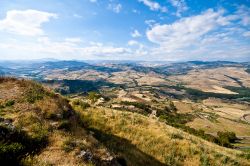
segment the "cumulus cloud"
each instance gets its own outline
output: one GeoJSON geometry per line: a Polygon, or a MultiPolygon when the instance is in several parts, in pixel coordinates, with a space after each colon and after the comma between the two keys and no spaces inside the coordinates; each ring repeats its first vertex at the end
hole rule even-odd
{"type": "Polygon", "coordinates": [[[182,18],[171,24],[157,24],[150,27],[146,32],[148,40],[158,45],[150,50],[151,54],[157,57],[162,58],[166,60],[178,60],[182,59],[186,60],[195,59],[211,60],[216,59],[221,59],[225,60],[226,58],[230,59],[239,57],[245,58],[249,57],[250,48],[249,50],[249,43],[245,40],[240,39],[237,37],[241,34],[246,37],[250,34],[244,29],[238,28],[238,21],[242,19],[237,15],[233,14],[228,16],[223,9],[216,11],[210,9],[200,14],[184,18],[182,18]],[[234,29],[238,29],[237,31],[234,29]]]}
{"type": "Polygon", "coordinates": [[[168,51],[189,46],[196,43],[200,41],[201,37],[210,32],[214,30],[220,26],[224,26],[229,24],[229,22],[230,18],[224,17],[223,16],[223,11],[220,10],[216,12],[211,9],[210,9],[205,12],[199,15],[185,18],[181,19],[178,21],[171,24],[156,25],[146,32],[148,38],[151,42],[159,44],[165,48],[168,51]]]}
{"type": "Polygon", "coordinates": [[[150,10],[155,11],[167,12],[167,8],[164,6],[162,6],[157,2],[150,0],[138,0],[139,2],[143,2],[142,3],[150,8],[150,10]]]}
{"type": "Polygon", "coordinates": [[[43,12],[44,11],[30,10],[22,10],[24,11],[16,10],[10,10],[9,12],[8,10],[6,17],[2,20],[0,20],[0,30],[15,34],[29,36],[33,36],[42,35],[45,33],[44,32],[41,27],[43,23],[47,22],[52,18],[57,18],[57,15],[53,13],[43,12]]]}

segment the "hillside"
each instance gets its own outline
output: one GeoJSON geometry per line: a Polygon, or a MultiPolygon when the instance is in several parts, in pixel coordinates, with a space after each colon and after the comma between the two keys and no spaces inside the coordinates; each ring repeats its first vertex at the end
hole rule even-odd
{"type": "Polygon", "coordinates": [[[0,137],[0,160],[2,164],[7,162],[12,165],[85,165],[93,162],[96,165],[109,165],[113,163],[119,165],[114,157],[95,139],[84,129],[83,124],[79,116],[71,107],[66,99],[59,95],[55,94],[44,88],[41,85],[31,81],[22,80],[18,80],[11,78],[0,78],[0,114],[1,112],[0,125],[1,134],[0,137]]]}
{"type": "Polygon", "coordinates": [[[192,165],[250,165],[250,162],[244,154],[240,151],[235,150],[222,147],[186,133],[180,130],[167,125],[153,118],[149,118],[139,114],[135,113],[120,111],[104,108],[91,108],[83,112],[84,121],[88,124],[88,128],[95,133],[94,136],[108,148],[115,153],[121,154],[126,160],[128,165],[172,165],[185,165],[189,166],[192,165]]]}
{"type": "Polygon", "coordinates": [[[71,103],[65,98],[48,90],[39,84],[32,81],[23,80],[19,80],[12,78],[1,78],[0,81],[0,150],[0,162],[4,163],[8,162],[8,165],[96,165],[182,165],[250,165],[249,156],[241,151],[225,148],[206,141],[175,128],[167,125],[156,118],[143,115],[122,110],[117,110],[91,105],[86,108],[75,104],[73,99],[71,103]]]}

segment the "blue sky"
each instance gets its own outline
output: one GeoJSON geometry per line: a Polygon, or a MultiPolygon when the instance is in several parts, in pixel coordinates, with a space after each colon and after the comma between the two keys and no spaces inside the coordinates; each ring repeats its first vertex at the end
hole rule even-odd
{"type": "Polygon", "coordinates": [[[146,60],[153,61],[157,60],[174,61],[201,60],[207,60],[211,61],[215,60],[250,61],[250,0],[211,0],[207,1],[203,0],[35,0],[0,0],[0,59],[39,59],[43,58],[93,60],[99,59],[112,60],[146,60]]]}

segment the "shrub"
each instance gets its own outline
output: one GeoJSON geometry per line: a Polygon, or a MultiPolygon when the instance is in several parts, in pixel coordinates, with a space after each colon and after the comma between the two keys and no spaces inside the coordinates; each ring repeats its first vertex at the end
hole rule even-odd
{"type": "Polygon", "coordinates": [[[31,129],[32,133],[31,137],[32,139],[32,144],[35,144],[31,146],[38,146],[42,147],[47,145],[48,141],[48,131],[46,127],[41,124],[37,123],[35,125],[34,123],[31,129]]]}
{"type": "Polygon", "coordinates": [[[91,100],[92,103],[96,102],[101,96],[101,95],[96,92],[89,92],[87,97],[90,101],[91,100]]]}
{"type": "Polygon", "coordinates": [[[80,106],[81,106],[82,109],[86,109],[86,108],[90,107],[90,104],[89,104],[85,102],[81,102],[80,106]]]}
{"type": "Polygon", "coordinates": [[[32,154],[39,151],[42,148],[47,144],[47,135],[43,132],[36,132],[35,135],[30,136],[25,132],[21,130],[11,129],[7,127],[3,126],[0,126],[0,163],[7,163],[10,165],[19,165],[20,160],[28,154],[32,154]]]}
{"type": "Polygon", "coordinates": [[[23,154],[24,149],[25,149],[24,145],[23,145],[20,143],[15,142],[13,143],[0,143],[0,161],[4,161],[9,160],[9,161],[14,160],[18,160],[23,154]]]}
{"type": "MultiPolygon", "coordinates": [[[[201,129],[197,130],[188,126],[184,125],[188,122],[193,120],[193,115],[187,114],[170,113],[168,114],[160,115],[159,118],[161,121],[165,121],[167,124],[177,128],[180,128],[185,131],[189,133],[204,139],[214,143],[218,144],[222,146],[231,147],[230,144],[231,143],[227,144],[224,142],[222,145],[220,142],[215,136],[208,134],[207,134],[202,130],[201,129]]],[[[233,135],[231,135],[231,139],[233,139],[233,135]]],[[[174,135],[173,137],[175,137],[174,135]]]]}
{"type": "Polygon", "coordinates": [[[89,106],[91,105],[86,102],[84,102],[80,100],[75,100],[74,102],[73,100],[73,105],[79,106],[83,109],[85,109],[89,107],[91,107],[89,106]]]}
{"type": "Polygon", "coordinates": [[[147,113],[151,113],[151,109],[149,108],[152,108],[148,105],[143,103],[136,102],[122,101],[121,104],[126,105],[131,105],[135,106],[135,107],[143,110],[147,113]]]}
{"type": "Polygon", "coordinates": [[[61,122],[60,123],[58,127],[58,129],[63,129],[67,131],[69,131],[71,127],[71,123],[67,120],[65,120],[61,122]]]}
{"type": "Polygon", "coordinates": [[[45,95],[49,95],[49,93],[45,91],[45,89],[40,84],[32,82],[28,82],[26,86],[28,87],[24,94],[26,101],[30,103],[34,103],[36,100],[40,100],[44,98],[45,95]]]}
{"type": "Polygon", "coordinates": [[[6,102],[5,105],[7,107],[13,106],[15,103],[15,101],[14,100],[10,100],[6,102]]]}
{"type": "Polygon", "coordinates": [[[217,132],[218,140],[220,145],[227,147],[232,147],[231,143],[234,143],[237,139],[236,134],[233,132],[217,132]]]}

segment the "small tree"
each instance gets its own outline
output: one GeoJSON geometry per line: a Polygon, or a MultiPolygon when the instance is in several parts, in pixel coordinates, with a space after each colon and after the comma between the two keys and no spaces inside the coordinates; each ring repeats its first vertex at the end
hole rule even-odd
{"type": "Polygon", "coordinates": [[[92,103],[94,103],[101,97],[100,94],[99,94],[95,92],[89,92],[88,95],[88,99],[91,100],[92,103]]]}
{"type": "Polygon", "coordinates": [[[236,134],[233,132],[219,132],[221,131],[217,132],[218,139],[219,143],[223,146],[230,147],[232,146],[231,143],[235,143],[235,142],[237,139],[236,134]]]}

